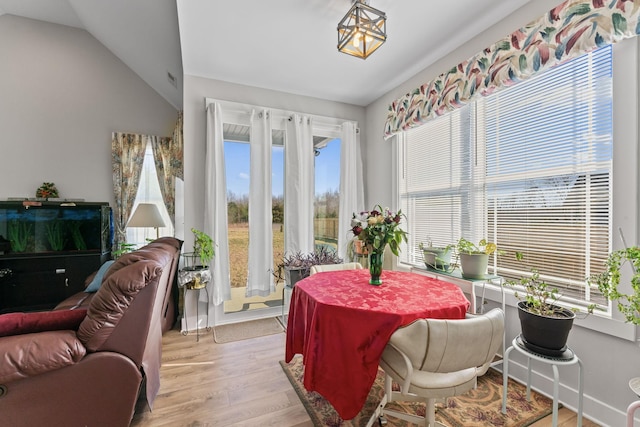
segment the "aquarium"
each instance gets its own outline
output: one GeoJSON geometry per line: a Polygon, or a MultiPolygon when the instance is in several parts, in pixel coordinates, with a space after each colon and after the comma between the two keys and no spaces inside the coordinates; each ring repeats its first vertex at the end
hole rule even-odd
{"type": "Polygon", "coordinates": [[[105,253],[111,251],[112,232],[111,221],[111,209],[107,203],[72,202],[74,203],[24,201],[2,201],[0,205],[0,255],[36,254],[70,252],[96,252],[105,253]]]}

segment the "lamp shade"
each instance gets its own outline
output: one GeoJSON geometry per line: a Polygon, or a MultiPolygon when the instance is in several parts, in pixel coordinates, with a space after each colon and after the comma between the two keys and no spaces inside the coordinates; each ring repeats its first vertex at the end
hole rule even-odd
{"type": "Polygon", "coordinates": [[[364,59],[365,59],[382,45],[386,40],[386,14],[368,5],[366,0],[354,0],[353,5],[339,23],[337,28],[338,32],[338,50],[344,53],[364,59]]]}
{"type": "Polygon", "coordinates": [[[165,223],[160,213],[156,204],[146,203],[139,203],[133,214],[128,222],[127,227],[164,227],[165,223]]]}

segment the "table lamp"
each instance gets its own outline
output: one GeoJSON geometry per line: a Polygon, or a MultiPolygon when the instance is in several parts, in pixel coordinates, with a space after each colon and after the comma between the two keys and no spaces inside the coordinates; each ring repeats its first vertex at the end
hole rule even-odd
{"type": "Polygon", "coordinates": [[[156,204],[148,203],[139,203],[136,208],[132,216],[128,222],[126,227],[152,227],[156,229],[156,238],[159,238],[159,227],[164,227],[165,223],[160,213],[156,204]]]}

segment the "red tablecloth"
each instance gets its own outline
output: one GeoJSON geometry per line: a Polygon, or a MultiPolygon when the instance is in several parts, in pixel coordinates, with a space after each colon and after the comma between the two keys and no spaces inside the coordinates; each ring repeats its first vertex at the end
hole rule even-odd
{"type": "Polygon", "coordinates": [[[286,348],[286,362],[290,361],[296,353],[302,353],[304,361],[304,386],[309,391],[317,391],[330,402],[343,419],[348,420],[356,416],[364,404],[376,376],[380,357],[392,333],[398,328],[420,318],[464,318],[469,303],[460,289],[453,284],[413,273],[386,271],[382,273],[383,285],[375,286],[368,284],[369,273],[367,269],[318,273],[297,283],[293,291],[288,320],[286,348]]]}

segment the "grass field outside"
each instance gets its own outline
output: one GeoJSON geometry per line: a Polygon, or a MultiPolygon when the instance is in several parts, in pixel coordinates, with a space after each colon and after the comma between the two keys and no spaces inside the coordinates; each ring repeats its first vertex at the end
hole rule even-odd
{"type": "MultiPolygon", "coordinates": [[[[241,287],[245,287],[247,282],[248,257],[249,245],[249,232],[248,223],[238,223],[236,224],[229,224],[229,229],[228,233],[231,283],[231,288],[241,287]]],[[[284,251],[284,234],[281,224],[273,224],[273,245],[274,269],[283,257],[284,251]]]]}
{"type": "MultiPolygon", "coordinates": [[[[245,288],[247,284],[249,240],[249,230],[248,223],[235,223],[229,225],[228,231],[230,271],[231,285],[232,289],[245,288]]],[[[241,298],[237,297],[238,292],[232,292],[235,296],[233,301],[229,301],[225,302],[225,312],[230,312],[237,311],[239,307],[243,307],[242,310],[263,308],[271,305],[276,300],[281,301],[281,296],[282,283],[278,282],[275,287],[280,290],[266,297],[255,297],[245,298],[243,293],[241,298]]],[[[284,233],[282,224],[273,224],[273,257],[274,261],[273,270],[277,270],[277,265],[282,262],[284,254],[284,233]]],[[[335,243],[333,239],[316,239],[316,246],[322,245],[335,248],[335,243]]],[[[265,280],[268,280],[268,275],[271,272],[265,272],[265,280]]]]}

